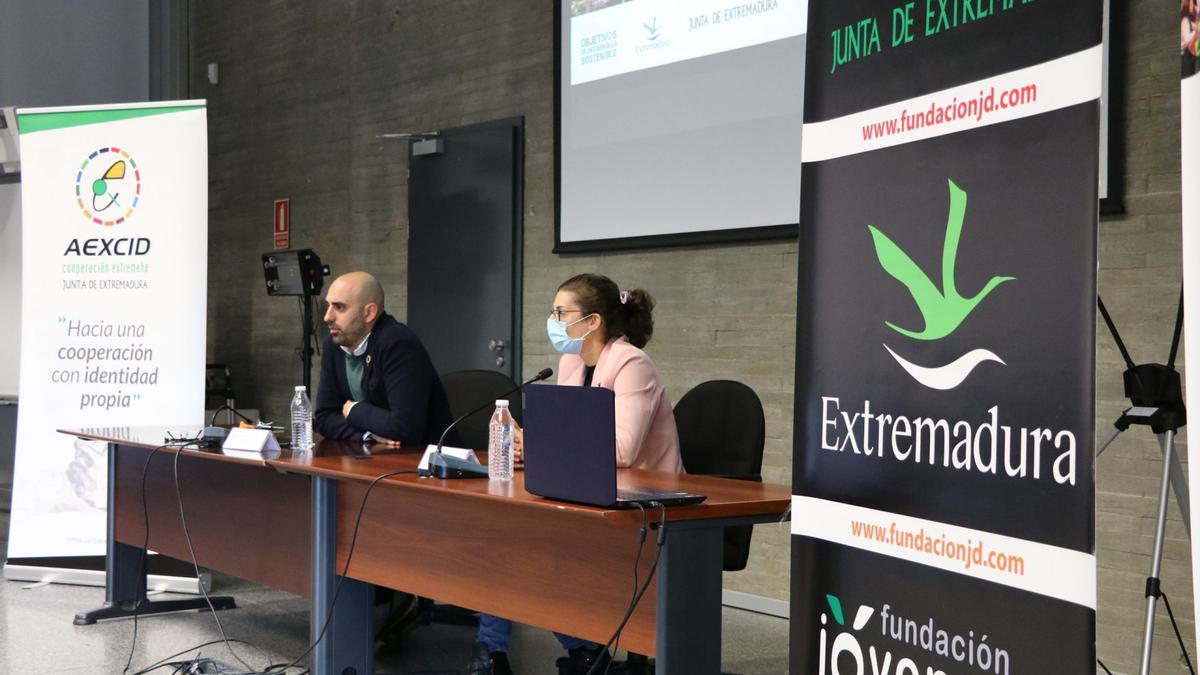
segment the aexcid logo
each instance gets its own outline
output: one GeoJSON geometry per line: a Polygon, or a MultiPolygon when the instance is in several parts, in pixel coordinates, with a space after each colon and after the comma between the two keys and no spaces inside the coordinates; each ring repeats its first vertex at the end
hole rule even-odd
{"type": "Polygon", "coordinates": [[[74,192],[77,204],[84,217],[97,224],[109,227],[123,223],[136,211],[141,193],[141,174],[136,162],[128,152],[116,147],[103,147],[94,151],[83,161],[76,174],[74,192]]]}
{"type": "Polygon", "coordinates": [[[939,626],[932,617],[922,621],[896,615],[891,605],[884,603],[877,617],[878,633],[870,627],[876,617],[875,607],[860,604],[851,623],[848,627],[840,598],[834,595],[825,595],[829,610],[819,614],[820,625],[818,640],[818,675],[949,675],[942,667],[918,663],[917,658],[954,662],[973,671],[998,675],[1010,675],[1010,656],[1007,650],[989,644],[987,634],[977,635],[973,629],[964,633],[947,630],[939,626]],[[882,644],[890,643],[916,656],[900,656],[882,644]],[[835,633],[830,641],[830,632],[835,633]]]}
{"type": "MultiPolygon", "coordinates": [[[[941,288],[889,237],[873,225],[868,225],[880,264],[885,271],[906,286],[924,319],[924,329],[919,331],[905,328],[888,321],[884,324],[901,335],[921,341],[936,341],[950,336],[987,296],[1003,284],[1015,278],[1010,276],[994,276],[973,297],[963,297],[956,288],[955,275],[957,256],[967,205],[967,193],[949,179],[950,202],[942,253],[941,288]]],[[[1005,364],[1001,358],[987,349],[978,348],[970,350],[949,363],[933,367],[921,366],[910,362],[885,343],[884,347],[903,369],[918,382],[930,388],[948,390],[957,387],[981,362],[990,361],[1005,364]]]]}
{"type": "MultiPolygon", "coordinates": [[[[91,152],[76,170],[74,177],[74,201],[83,217],[92,223],[108,228],[126,223],[137,210],[142,194],[141,169],[128,151],[112,146],[105,146],[91,152]]],[[[71,239],[64,252],[63,256],[142,256],[150,252],[151,240],[145,237],[97,238],[71,239]]]]}

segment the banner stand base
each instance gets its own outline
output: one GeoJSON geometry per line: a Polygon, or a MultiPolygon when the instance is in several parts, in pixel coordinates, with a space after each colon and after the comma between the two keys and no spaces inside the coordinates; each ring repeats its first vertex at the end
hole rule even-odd
{"type": "MultiPolygon", "coordinates": [[[[58,583],[106,587],[106,571],[14,565],[6,564],[3,569],[5,580],[58,583]]],[[[135,610],[139,617],[175,612],[197,610],[207,610],[209,600],[215,610],[236,609],[235,599],[229,596],[210,596],[207,601],[203,597],[168,600],[141,600],[135,610]]],[[[158,575],[146,575],[146,588],[150,591],[161,591],[196,595],[209,592],[212,585],[212,576],[203,572],[199,578],[158,575]]],[[[101,608],[77,613],[73,621],[74,625],[90,625],[99,621],[134,617],[135,602],[106,602],[101,608]]]]}
{"type": "MultiPolygon", "coordinates": [[[[90,570],[43,566],[33,566],[5,564],[3,568],[3,575],[6,580],[15,581],[43,582],[102,587],[106,586],[106,572],[102,570],[90,570]]],[[[210,574],[202,573],[200,578],[147,574],[147,590],[198,595],[212,589],[212,578],[210,574]]],[[[216,603],[217,597],[211,598],[216,603]]]]}

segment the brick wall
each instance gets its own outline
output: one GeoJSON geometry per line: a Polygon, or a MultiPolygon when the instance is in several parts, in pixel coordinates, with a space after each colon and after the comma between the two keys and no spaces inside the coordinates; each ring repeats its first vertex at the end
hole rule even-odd
{"type": "MultiPolygon", "coordinates": [[[[232,365],[241,403],[258,406],[271,418],[284,420],[291,386],[299,378],[297,309],[289,299],[269,298],[261,289],[259,254],[270,249],[271,199],[292,198],[294,245],[314,248],[337,271],[368,268],[384,281],[391,313],[405,317],[407,164],[402,143],[377,140],[378,133],[429,130],[518,115],[526,117],[524,360],[527,375],[555,361],[542,327],[556,284],[579,271],[601,271],[623,286],[642,285],[658,298],[656,335],[648,348],[675,399],[697,382],[718,377],[742,380],[759,392],[767,413],[766,480],[790,484],[796,289],[796,244],[785,242],[588,255],[553,256],[553,123],[552,2],[464,2],[274,0],[254,3],[208,0],[192,4],[192,95],[210,100],[210,359],[232,365]],[[220,63],[221,83],[212,87],[203,78],[207,62],[220,63]]],[[[1139,361],[1161,360],[1166,351],[1179,281],[1179,114],[1174,10],[1170,2],[1130,2],[1125,183],[1128,216],[1102,221],[1100,228],[1100,289],[1139,361]]],[[[1148,432],[1136,430],[1119,439],[1099,461],[1097,483],[1097,544],[1100,569],[1099,654],[1110,667],[1125,672],[1135,671],[1142,616],[1141,586],[1149,564],[1160,454],[1148,432]]],[[[748,570],[725,577],[728,588],[780,599],[788,598],[789,542],[786,526],[758,526],[748,570]]],[[[1191,647],[1193,631],[1188,543],[1174,505],[1163,578],[1191,647]]],[[[1098,332],[1098,425],[1103,432],[1122,408],[1119,358],[1106,332],[1098,332]]],[[[1155,672],[1178,672],[1174,639],[1160,611],[1155,672]]]]}
{"type": "MultiPolygon", "coordinates": [[[[1181,280],[1180,229],[1180,199],[1178,9],[1173,3],[1138,0],[1128,4],[1125,105],[1127,109],[1125,175],[1127,215],[1100,222],[1099,290],[1136,362],[1164,362],[1167,356],[1181,280]]],[[[1112,670],[1137,673],[1144,620],[1144,580],[1150,568],[1162,455],[1149,429],[1130,429],[1098,459],[1097,470],[1098,646],[1098,655],[1112,670]]],[[[1161,578],[1193,657],[1196,653],[1189,544],[1176,505],[1172,499],[1161,578]]],[[[1104,439],[1127,402],[1123,398],[1122,359],[1102,321],[1097,322],[1097,434],[1104,439]]],[[[1186,673],[1179,659],[1179,647],[1160,602],[1154,640],[1153,673],[1186,673]]],[[[1186,460],[1186,441],[1177,445],[1186,460]]]]}

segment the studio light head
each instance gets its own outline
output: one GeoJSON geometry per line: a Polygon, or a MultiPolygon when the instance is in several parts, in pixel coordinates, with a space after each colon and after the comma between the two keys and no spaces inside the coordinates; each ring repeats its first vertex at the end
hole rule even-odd
{"type": "Polygon", "coordinates": [[[322,264],[319,256],[309,249],[277,251],[262,254],[265,281],[268,294],[274,296],[299,296],[310,297],[319,295],[324,285],[324,278],[330,274],[330,266],[322,264]]]}

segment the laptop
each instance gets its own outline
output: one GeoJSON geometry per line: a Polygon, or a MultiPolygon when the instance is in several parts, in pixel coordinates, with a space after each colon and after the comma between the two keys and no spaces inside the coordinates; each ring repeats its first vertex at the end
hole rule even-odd
{"type": "Polygon", "coordinates": [[[524,389],[524,425],[525,489],[533,494],[552,499],[609,508],[645,508],[656,502],[668,506],[700,503],[706,499],[706,495],[683,492],[674,492],[645,488],[617,489],[616,464],[615,396],[613,391],[602,387],[534,385],[524,389]]]}

